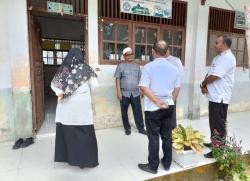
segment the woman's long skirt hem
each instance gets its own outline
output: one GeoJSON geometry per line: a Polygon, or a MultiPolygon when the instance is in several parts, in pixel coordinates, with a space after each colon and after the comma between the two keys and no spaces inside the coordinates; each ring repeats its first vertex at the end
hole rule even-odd
{"type": "Polygon", "coordinates": [[[83,167],[89,167],[89,168],[98,166],[98,153],[97,142],[94,127],[94,125],[86,125],[80,126],[68,125],[64,125],[60,123],[56,123],[56,130],[55,153],[55,157],[54,161],[57,162],[65,162],[69,164],[69,165],[83,167]]]}

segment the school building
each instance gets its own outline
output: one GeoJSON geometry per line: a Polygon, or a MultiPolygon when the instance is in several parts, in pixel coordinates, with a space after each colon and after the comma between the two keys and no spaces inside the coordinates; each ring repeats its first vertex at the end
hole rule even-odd
{"type": "MultiPolygon", "coordinates": [[[[184,71],[181,90],[177,102],[177,119],[195,119],[208,114],[208,103],[206,97],[200,93],[199,85],[208,71],[212,59],[215,55],[214,48],[216,36],[220,34],[230,34],[233,38],[232,51],[235,55],[237,60],[237,68],[232,100],[229,108],[229,112],[250,111],[250,84],[249,61],[245,36],[246,30],[235,27],[235,15],[237,11],[244,12],[244,6],[250,3],[249,0],[172,0],[172,18],[162,18],[124,13],[120,12],[120,0],[50,0],[52,1],[72,5],[74,11],[70,14],[50,12],[47,0],[1,0],[0,5],[0,93],[0,142],[10,141],[20,137],[28,137],[38,132],[44,124],[53,124],[56,105],[56,98],[50,87],[50,83],[57,69],[61,64],[69,49],[73,47],[79,47],[83,52],[87,62],[94,68],[98,75],[100,87],[94,94],[93,101],[95,128],[100,129],[114,127],[122,125],[119,102],[116,97],[115,80],[113,76],[116,66],[121,60],[121,53],[123,48],[130,46],[134,52],[134,59],[142,66],[152,60],[151,51],[153,43],[157,40],[164,39],[170,44],[172,55],[179,57],[183,63],[184,71]]],[[[131,121],[134,116],[130,115],[131,121]]]]}

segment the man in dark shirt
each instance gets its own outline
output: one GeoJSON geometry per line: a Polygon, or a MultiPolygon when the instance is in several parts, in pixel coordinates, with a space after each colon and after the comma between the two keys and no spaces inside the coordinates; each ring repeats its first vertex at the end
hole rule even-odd
{"type": "Polygon", "coordinates": [[[116,78],[116,83],[117,97],[120,101],[121,111],[123,124],[125,131],[126,136],[131,134],[131,127],[129,123],[128,116],[128,108],[130,104],[131,104],[137,129],[138,129],[139,133],[144,134],[146,134],[144,127],[142,112],[141,106],[140,95],[139,87],[138,86],[141,74],[140,67],[137,63],[134,63],[132,57],[133,53],[131,48],[128,47],[123,50],[123,55],[125,60],[126,61],[119,64],[116,69],[114,77],[116,78]]]}

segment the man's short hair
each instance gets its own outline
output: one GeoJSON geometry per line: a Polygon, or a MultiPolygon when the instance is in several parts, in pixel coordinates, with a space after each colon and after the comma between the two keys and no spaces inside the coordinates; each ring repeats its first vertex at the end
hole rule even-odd
{"type": "Polygon", "coordinates": [[[229,48],[231,48],[232,42],[232,37],[229,35],[218,35],[218,39],[220,37],[222,37],[224,42],[227,46],[229,48]]]}
{"type": "Polygon", "coordinates": [[[155,51],[157,55],[164,56],[166,55],[168,49],[168,45],[164,40],[161,40],[157,41],[155,44],[154,42],[153,48],[155,51]]]}

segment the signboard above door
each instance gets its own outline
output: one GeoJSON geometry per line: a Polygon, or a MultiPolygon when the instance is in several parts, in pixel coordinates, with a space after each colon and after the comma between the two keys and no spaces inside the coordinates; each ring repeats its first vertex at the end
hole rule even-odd
{"type": "Polygon", "coordinates": [[[244,29],[246,28],[246,24],[245,13],[243,12],[236,11],[235,13],[235,17],[234,28],[237,29],[244,29]]]}
{"type": "Polygon", "coordinates": [[[47,1],[47,8],[48,12],[62,13],[66,14],[73,15],[73,6],[70,4],[59,3],[55,2],[47,1]]]}
{"type": "Polygon", "coordinates": [[[172,0],[120,0],[120,6],[121,12],[126,13],[136,14],[141,15],[158,17],[165,18],[171,18],[172,16],[172,0]]]}

